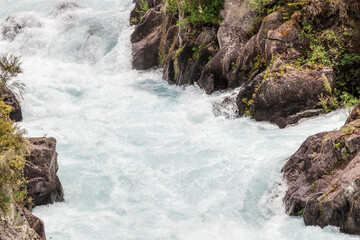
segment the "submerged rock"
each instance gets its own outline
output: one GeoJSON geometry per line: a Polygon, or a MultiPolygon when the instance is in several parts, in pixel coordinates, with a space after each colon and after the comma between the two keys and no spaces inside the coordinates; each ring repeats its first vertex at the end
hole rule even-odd
{"type": "Polygon", "coordinates": [[[310,137],[304,142],[296,153],[292,155],[282,170],[285,179],[288,185],[288,189],[284,199],[287,213],[294,216],[302,214],[306,225],[317,225],[323,227],[330,225],[340,227],[341,232],[356,234],[360,234],[360,166],[360,120],[356,120],[347,124],[337,131],[319,133],[310,137]]]}
{"type": "Polygon", "coordinates": [[[56,139],[52,138],[31,138],[29,139],[32,151],[26,162],[24,172],[25,178],[28,179],[27,187],[28,197],[32,197],[34,206],[44,205],[49,204],[56,202],[60,202],[64,201],[64,194],[62,186],[57,175],[58,167],[56,147],[56,139]]]}

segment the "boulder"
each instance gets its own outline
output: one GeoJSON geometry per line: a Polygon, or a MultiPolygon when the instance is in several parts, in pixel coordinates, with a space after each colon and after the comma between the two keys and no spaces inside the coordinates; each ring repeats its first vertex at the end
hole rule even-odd
{"type": "Polygon", "coordinates": [[[31,138],[29,139],[31,146],[31,153],[27,160],[25,164],[24,173],[25,177],[28,181],[27,185],[27,189],[28,197],[32,198],[34,206],[45,205],[50,203],[51,204],[55,202],[60,202],[64,201],[63,195],[64,195],[62,186],[57,175],[58,167],[56,147],[56,140],[53,138],[31,138]]]}
{"type": "Polygon", "coordinates": [[[360,178],[359,174],[360,170],[360,120],[356,120],[347,124],[339,130],[328,132],[319,133],[310,137],[304,142],[296,153],[292,155],[282,170],[283,175],[287,183],[288,187],[284,200],[287,213],[294,216],[302,214],[306,225],[317,225],[323,227],[330,225],[340,227],[341,232],[353,234],[360,234],[360,178]]]}
{"type": "Polygon", "coordinates": [[[160,27],[162,20],[161,5],[158,6],[147,11],[138,25],[137,24],[134,31],[131,36],[132,48],[132,65],[134,69],[141,70],[147,70],[158,65],[159,61],[160,44],[162,37],[162,32],[160,27]]]}
{"type": "Polygon", "coordinates": [[[138,42],[133,44],[132,47],[133,52],[132,55],[132,65],[134,69],[141,70],[147,70],[153,67],[157,66],[159,57],[159,47],[161,39],[161,33],[160,29],[157,29],[157,30],[153,32],[147,36],[142,40],[138,42]]]}
{"type": "Polygon", "coordinates": [[[262,121],[269,121],[276,124],[282,129],[288,125],[297,123],[301,118],[319,115],[322,111],[320,104],[320,98],[331,99],[333,90],[335,85],[335,75],[333,69],[327,68],[314,70],[305,68],[300,69],[290,66],[286,66],[280,59],[274,63],[273,68],[258,75],[239,92],[237,99],[237,103],[240,115],[246,114],[252,116],[255,120],[262,121]],[[329,85],[330,89],[326,89],[325,85],[329,85]]]}

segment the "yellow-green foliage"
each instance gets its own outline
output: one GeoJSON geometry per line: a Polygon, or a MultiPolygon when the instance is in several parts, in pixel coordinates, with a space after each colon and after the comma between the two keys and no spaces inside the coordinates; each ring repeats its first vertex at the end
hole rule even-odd
{"type": "Polygon", "coordinates": [[[0,102],[0,210],[4,212],[8,212],[8,206],[11,200],[10,194],[12,193],[16,200],[24,201],[25,196],[24,190],[21,190],[21,185],[23,181],[23,172],[25,161],[25,157],[29,152],[29,145],[27,140],[22,137],[25,132],[26,131],[22,130],[9,119],[9,114],[11,110],[11,106],[6,105],[1,99],[0,102]],[[20,199],[16,199],[17,196],[20,199]]]}

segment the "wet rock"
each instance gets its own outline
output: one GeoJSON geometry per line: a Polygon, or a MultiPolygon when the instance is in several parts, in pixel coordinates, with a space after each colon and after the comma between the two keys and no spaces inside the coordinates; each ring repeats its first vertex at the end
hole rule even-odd
{"type": "Polygon", "coordinates": [[[283,128],[290,124],[294,124],[302,118],[316,115],[321,113],[319,102],[320,95],[324,98],[330,98],[335,85],[335,75],[332,69],[328,68],[315,70],[309,69],[298,69],[291,67],[285,67],[280,59],[274,63],[274,69],[258,75],[255,79],[245,86],[239,93],[237,100],[240,115],[246,114],[251,116],[258,121],[269,121],[276,124],[281,128],[283,128]],[[329,93],[324,84],[327,83],[331,89],[329,93]]]}
{"type": "Polygon", "coordinates": [[[360,120],[355,120],[336,131],[320,133],[310,137],[304,142],[296,153],[292,155],[282,170],[285,179],[288,185],[288,189],[284,199],[287,213],[291,215],[298,215],[303,214],[304,221],[306,225],[317,225],[323,227],[330,225],[340,227],[340,231],[353,234],[360,234],[360,222],[359,218],[360,214],[360,179],[359,175],[360,167],[360,154],[359,150],[360,128],[360,120]]]}
{"type": "Polygon", "coordinates": [[[34,206],[45,205],[50,203],[51,204],[55,202],[60,202],[64,201],[63,195],[64,195],[62,186],[57,175],[58,168],[56,146],[56,140],[53,138],[29,138],[32,150],[30,155],[27,159],[24,170],[24,174],[26,179],[28,179],[27,187],[28,197],[31,197],[33,200],[34,206]]]}
{"type": "Polygon", "coordinates": [[[162,34],[160,26],[162,19],[161,6],[156,7],[147,11],[139,24],[135,28],[134,32],[131,36],[132,48],[133,52],[132,53],[132,65],[134,69],[141,70],[145,70],[149,69],[158,65],[159,61],[160,43],[162,38],[162,34]]]}
{"type": "Polygon", "coordinates": [[[2,97],[4,98],[4,102],[8,105],[12,106],[13,108],[11,112],[10,113],[10,119],[15,122],[19,122],[22,121],[22,113],[19,101],[18,102],[17,98],[13,92],[6,88],[2,97]]]}
{"type": "Polygon", "coordinates": [[[346,124],[350,123],[350,122],[360,118],[360,102],[358,102],[354,108],[352,110],[349,116],[346,121],[346,124]]]}
{"type": "Polygon", "coordinates": [[[147,36],[142,40],[132,45],[133,52],[132,57],[133,57],[132,62],[133,68],[139,70],[147,70],[153,67],[157,66],[159,54],[159,47],[161,39],[161,33],[160,29],[157,29],[157,30],[153,32],[147,36]]]}
{"type": "Polygon", "coordinates": [[[1,31],[4,39],[6,40],[10,40],[10,41],[14,40],[16,36],[23,32],[25,28],[38,28],[42,26],[41,22],[37,19],[37,17],[31,15],[28,15],[24,16],[10,16],[6,18],[1,31]]]}
{"type": "Polygon", "coordinates": [[[225,97],[225,98],[220,101],[214,103],[213,106],[213,111],[215,116],[223,116],[223,117],[232,119],[238,117],[238,108],[236,104],[236,95],[235,93],[230,96],[225,97]]]}

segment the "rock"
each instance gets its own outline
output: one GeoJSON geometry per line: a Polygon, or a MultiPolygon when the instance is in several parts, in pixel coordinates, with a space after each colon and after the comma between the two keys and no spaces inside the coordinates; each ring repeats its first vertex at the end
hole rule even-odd
{"type": "Polygon", "coordinates": [[[17,205],[14,200],[9,207],[9,212],[5,215],[0,210],[0,239],[3,240],[44,240],[46,239],[43,222],[26,209],[17,205]],[[35,229],[32,227],[35,226],[35,229]]]}
{"type": "Polygon", "coordinates": [[[2,97],[4,98],[4,102],[8,105],[12,106],[13,108],[11,112],[10,113],[10,119],[15,122],[19,122],[23,120],[22,115],[20,104],[15,95],[13,92],[6,88],[2,97]]]}
{"type": "Polygon", "coordinates": [[[133,44],[132,47],[133,52],[132,57],[133,57],[132,62],[133,68],[139,70],[147,70],[153,67],[157,66],[158,62],[159,54],[159,47],[161,39],[161,33],[160,29],[157,29],[157,30],[153,32],[147,36],[142,40],[138,42],[133,44]]]}
{"type": "Polygon", "coordinates": [[[23,32],[25,28],[38,28],[42,27],[42,23],[39,20],[35,15],[20,15],[18,16],[10,16],[6,18],[1,30],[3,38],[10,41],[15,40],[16,36],[23,32]]]}
{"type": "Polygon", "coordinates": [[[131,42],[134,43],[138,42],[143,39],[150,34],[157,28],[160,26],[162,20],[162,16],[161,12],[156,10],[157,9],[150,9],[150,10],[146,12],[141,22],[136,26],[134,31],[131,36],[131,42]]]}
{"type": "Polygon", "coordinates": [[[346,124],[350,123],[350,122],[360,118],[360,102],[358,102],[354,108],[352,110],[349,117],[347,118],[346,123],[346,124]]]}
{"type": "Polygon", "coordinates": [[[44,223],[43,221],[31,213],[28,209],[24,208],[22,210],[25,217],[30,227],[35,230],[35,231],[42,239],[46,239],[44,223]]]}
{"type": "Polygon", "coordinates": [[[206,91],[206,93],[210,94],[215,91],[241,86],[238,82],[232,81],[231,73],[235,67],[236,62],[241,50],[248,41],[249,37],[248,32],[252,25],[252,21],[255,15],[253,10],[248,7],[248,2],[243,0],[226,0],[222,14],[224,20],[222,22],[217,33],[217,37],[220,51],[210,60],[204,68],[197,84],[206,91]]]}
{"type": "Polygon", "coordinates": [[[224,8],[221,13],[223,20],[219,28],[217,36],[219,44],[220,49],[239,46],[239,44],[245,44],[249,38],[248,33],[253,24],[253,18],[255,17],[255,13],[253,9],[249,7],[248,1],[244,0],[225,0],[224,8]]]}
{"type": "Polygon", "coordinates": [[[130,25],[136,25],[141,21],[142,17],[146,12],[146,8],[145,10],[142,2],[143,1],[147,4],[149,9],[153,8],[157,6],[162,3],[162,0],[136,0],[134,9],[131,11],[130,16],[130,25]]]}
{"type": "Polygon", "coordinates": [[[56,140],[53,138],[31,138],[29,139],[32,151],[25,164],[24,173],[26,179],[28,179],[27,187],[28,197],[32,197],[34,206],[45,205],[50,203],[51,204],[55,202],[60,202],[64,201],[63,195],[64,195],[62,186],[57,175],[58,168],[56,146],[56,140]]]}
{"type": "Polygon", "coordinates": [[[234,119],[234,118],[238,117],[238,108],[236,104],[236,95],[235,93],[230,96],[225,97],[225,98],[220,101],[214,103],[213,106],[213,111],[215,116],[223,116],[226,118],[234,119]]]}
{"type": "Polygon", "coordinates": [[[304,221],[306,225],[317,225],[323,227],[330,225],[340,227],[341,232],[356,234],[360,234],[360,178],[359,174],[360,170],[360,154],[359,150],[360,128],[360,120],[355,120],[336,131],[320,133],[310,137],[304,142],[296,153],[292,155],[282,170],[285,179],[287,183],[288,187],[284,200],[287,213],[291,215],[296,215],[303,214],[304,221]]]}
{"type": "Polygon", "coordinates": [[[269,121],[276,124],[281,128],[283,128],[290,124],[297,123],[301,118],[313,116],[320,114],[322,110],[319,105],[321,95],[326,99],[330,99],[335,85],[335,75],[332,69],[328,68],[315,70],[309,69],[299,69],[288,66],[286,67],[281,60],[277,60],[274,64],[274,68],[264,73],[260,74],[240,91],[237,100],[240,115],[248,114],[258,121],[269,121]],[[329,83],[330,91],[325,88],[325,82],[329,83]]]}
{"type": "Polygon", "coordinates": [[[135,30],[131,36],[132,48],[133,51],[132,56],[132,65],[134,69],[141,70],[147,70],[158,65],[159,61],[160,43],[162,38],[162,34],[160,26],[162,21],[161,5],[156,8],[154,8],[147,11],[138,25],[136,25],[135,30]]]}

